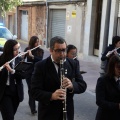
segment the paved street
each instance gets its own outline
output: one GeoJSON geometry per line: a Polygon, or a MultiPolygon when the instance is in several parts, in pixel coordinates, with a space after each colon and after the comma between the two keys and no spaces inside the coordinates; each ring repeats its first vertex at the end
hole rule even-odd
{"type": "MultiPolygon", "coordinates": [[[[89,60],[80,59],[80,63],[81,67],[80,69],[87,72],[88,73],[83,74],[83,77],[86,82],[88,87],[87,86],[87,91],[85,93],[77,95],[74,96],[75,110],[75,120],[93,120],[95,119],[95,115],[96,113],[97,107],[95,103],[95,87],[97,79],[100,75],[99,74],[100,70],[99,63],[95,62],[88,61],[90,60],[88,59],[89,60]]],[[[20,105],[16,114],[15,119],[16,120],[37,120],[37,114],[34,116],[31,115],[30,110],[28,106],[28,98],[26,82],[27,81],[23,80],[24,86],[24,100],[20,105]]],[[[44,58],[47,58],[45,57],[49,56],[49,52],[45,47],[44,51],[45,50],[44,58]]],[[[25,44],[21,43],[22,44],[22,49],[26,46],[25,44]]],[[[2,120],[1,115],[0,116],[0,120],[2,120]]]]}

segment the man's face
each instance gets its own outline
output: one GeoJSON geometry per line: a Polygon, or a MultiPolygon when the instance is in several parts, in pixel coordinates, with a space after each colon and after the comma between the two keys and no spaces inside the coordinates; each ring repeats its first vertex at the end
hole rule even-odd
{"type": "Polygon", "coordinates": [[[64,60],[66,56],[66,43],[61,44],[57,43],[56,42],[53,49],[50,49],[50,52],[55,62],[58,63],[59,63],[61,58],[62,59],[64,60]]]}

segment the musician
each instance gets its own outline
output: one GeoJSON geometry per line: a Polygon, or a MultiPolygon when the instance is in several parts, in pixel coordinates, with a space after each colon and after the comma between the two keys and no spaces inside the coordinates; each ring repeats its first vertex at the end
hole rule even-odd
{"type": "Polygon", "coordinates": [[[53,37],[50,41],[50,56],[42,61],[38,62],[35,66],[32,78],[31,89],[31,93],[34,98],[38,101],[39,101],[38,116],[38,120],[63,120],[63,102],[65,99],[66,97],[67,101],[66,104],[67,110],[67,114],[66,112],[67,118],[67,120],[74,120],[74,107],[73,98],[74,94],[79,94],[85,92],[87,86],[86,83],[80,73],[76,63],[74,60],[67,58],[66,57],[66,43],[64,39],[62,37],[56,36],[57,37],[53,37]],[[62,86],[67,89],[67,91],[66,93],[64,89],[60,89],[61,81],[58,73],[59,69],[60,58],[64,60],[64,64],[65,76],[63,79],[62,86]]]}
{"type": "Polygon", "coordinates": [[[17,75],[15,70],[14,69],[15,65],[19,63],[22,60],[20,59],[22,58],[18,57],[10,63],[7,62],[9,61],[14,58],[14,57],[18,55],[19,51],[20,45],[17,41],[11,39],[7,41],[6,42],[4,46],[3,53],[0,57],[0,66],[4,65],[4,67],[0,72],[0,109],[3,120],[14,120],[14,117],[18,107],[21,101],[22,103],[23,99],[23,85],[21,77],[17,75]]]}
{"type": "Polygon", "coordinates": [[[102,77],[98,78],[97,84],[96,87],[96,103],[98,106],[97,114],[96,115],[96,119],[94,120],[120,120],[120,56],[116,55],[113,55],[110,59],[109,63],[108,64],[108,69],[106,75],[102,77]]]}
{"type": "Polygon", "coordinates": [[[120,49],[115,50],[115,49],[120,47],[120,36],[113,36],[112,40],[112,44],[109,45],[106,49],[102,55],[101,60],[104,61],[105,65],[104,64],[105,68],[104,67],[105,74],[107,70],[107,67],[109,60],[112,55],[120,54],[120,49]]]}
{"type": "MultiPolygon", "coordinates": [[[[77,65],[79,68],[80,70],[80,63],[78,59],[77,58],[77,50],[76,46],[75,46],[71,44],[67,45],[67,57],[73,59],[77,62],[78,65],[77,65]]],[[[87,73],[84,71],[80,71],[81,74],[87,73]]]]}
{"type": "Polygon", "coordinates": [[[75,58],[76,60],[77,54],[77,49],[74,45],[70,44],[68,45],[67,46],[67,57],[73,59],[75,58]]]}
{"type": "MultiPolygon", "coordinates": [[[[43,59],[44,51],[43,49],[39,47],[31,51],[30,49],[32,49],[38,46],[39,44],[39,38],[36,36],[32,36],[29,41],[28,47],[26,47],[24,51],[26,51],[24,52],[28,51],[28,54],[25,55],[25,58],[27,58],[27,62],[32,62],[33,63],[33,67],[34,69],[34,64],[37,62],[42,60],[43,59]]],[[[30,88],[31,82],[31,77],[33,69],[32,69],[27,78],[26,77],[26,81],[28,86],[28,92],[29,98],[28,102],[30,107],[31,113],[33,116],[36,112],[37,113],[35,100],[31,97],[30,90],[31,86],[30,88]]]]}

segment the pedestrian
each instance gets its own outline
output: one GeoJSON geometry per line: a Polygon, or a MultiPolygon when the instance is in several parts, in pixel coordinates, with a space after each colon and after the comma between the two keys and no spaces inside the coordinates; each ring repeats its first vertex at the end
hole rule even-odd
{"type": "Polygon", "coordinates": [[[104,66],[102,63],[102,68],[104,72],[105,73],[106,73],[109,60],[111,56],[116,54],[120,54],[120,48],[119,50],[120,46],[120,36],[113,36],[112,40],[112,44],[111,44],[107,47],[102,55],[101,59],[104,63],[104,66]]]}
{"type": "Polygon", "coordinates": [[[30,107],[31,113],[33,116],[36,112],[37,113],[35,100],[31,97],[30,91],[31,87],[31,80],[32,72],[34,68],[34,64],[37,62],[42,60],[43,59],[44,51],[43,49],[39,47],[31,51],[30,49],[32,49],[38,46],[39,46],[39,38],[36,36],[32,36],[29,41],[28,47],[26,47],[24,51],[26,52],[27,51],[29,52],[25,55],[25,59],[26,58],[28,59],[25,61],[33,63],[33,66],[31,72],[29,72],[29,74],[26,79],[27,84],[28,88],[28,92],[29,98],[28,102],[30,107]]]}
{"type": "MultiPolygon", "coordinates": [[[[80,70],[80,63],[78,59],[77,58],[77,50],[76,46],[75,46],[71,44],[67,45],[67,57],[73,59],[77,62],[78,65],[77,65],[80,70]]],[[[87,73],[84,71],[80,71],[81,74],[87,73]]]]}
{"type": "Polygon", "coordinates": [[[108,67],[106,75],[99,78],[98,79],[96,87],[96,103],[98,106],[97,114],[96,115],[96,119],[94,120],[120,120],[120,78],[119,80],[120,76],[120,59],[119,55],[113,55],[110,59],[108,65],[108,67]]]}
{"type": "Polygon", "coordinates": [[[16,57],[19,53],[20,44],[16,41],[11,39],[7,41],[6,42],[4,46],[3,53],[0,57],[0,66],[2,66],[3,64],[4,68],[0,71],[0,109],[3,120],[14,120],[14,117],[18,107],[21,101],[22,102],[23,100],[23,85],[22,80],[20,76],[16,74],[16,70],[15,72],[14,68],[21,60],[21,58],[20,57],[16,57]],[[9,61],[14,58],[15,56],[16,58],[16,59],[9,63],[8,61],[9,61]]]}
{"type": "Polygon", "coordinates": [[[39,101],[38,116],[38,120],[63,120],[63,101],[66,100],[67,114],[67,120],[74,120],[74,107],[73,98],[74,94],[79,94],[85,92],[87,86],[86,83],[80,73],[76,63],[73,59],[66,58],[66,46],[67,46],[65,41],[62,37],[56,36],[57,37],[53,37],[50,41],[50,56],[42,61],[38,62],[35,66],[32,78],[31,89],[31,93],[34,98],[38,101],[39,101]],[[64,67],[61,69],[60,67],[60,70],[65,71],[65,76],[64,78],[63,75],[60,77],[59,76],[59,66],[61,58],[65,62],[63,63],[64,67]],[[67,90],[67,92],[65,92],[65,89],[61,89],[61,85],[62,83],[62,88],[66,88],[67,90]],[[62,76],[63,78],[61,83],[61,80],[62,76]]]}

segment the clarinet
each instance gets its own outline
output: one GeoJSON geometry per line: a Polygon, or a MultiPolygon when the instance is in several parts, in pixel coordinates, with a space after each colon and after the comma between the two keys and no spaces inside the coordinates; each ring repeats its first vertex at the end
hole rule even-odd
{"type": "MultiPolygon", "coordinates": [[[[64,61],[62,60],[60,60],[60,76],[61,84],[60,88],[63,89],[65,89],[65,93],[67,91],[66,88],[63,87],[62,82],[65,75],[64,72],[64,61]]],[[[63,102],[63,120],[67,120],[67,116],[66,103],[66,95],[65,98],[63,102]]],[[[66,72],[67,72],[67,71],[66,70],[66,72]]]]}

